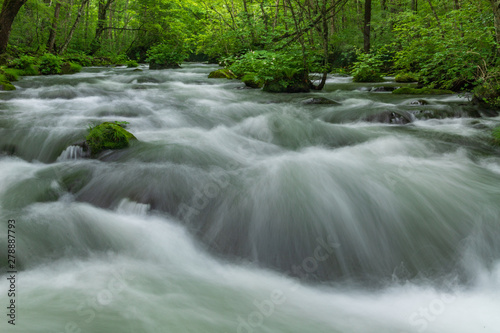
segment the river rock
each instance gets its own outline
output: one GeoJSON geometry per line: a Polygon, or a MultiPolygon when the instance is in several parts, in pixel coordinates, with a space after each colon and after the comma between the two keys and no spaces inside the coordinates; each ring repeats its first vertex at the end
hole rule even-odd
{"type": "Polygon", "coordinates": [[[304,100],[302,103],[306,105],[341,105],[341,103],[335,101],[324,97],[314,97],[304,100]]]}
{"type": "Polygon", "coordinates": [[[221,69],[214,71],[213,71],[209,74],[208,78],[214,78],[231,79],[235,79],[237,78],[235,74],[230,70],[226,68],[222,69],[221,69]]]}
{"type": "Polygon", "coordinates": [[[376,114],[369,115],[362,119],[362,120],[370,122],[379,123],[396,124],[403,125],[409,123],[411,123],[414,119],[410,113],[403,111],[386,111],[376,114]]]}
{"type": "Polygon", "coordinates": [[[409,103],[410,105],[415,106],[427,105],[429,104],[426,100],[420,99],[422,100],[414,100],[409,103]]]}
{"type": "Polygon", "coordinates": [[[400,87],[386,86],[378,86],[380,87],[375,87],[371,88],[370,92],[391,92],[399,88],[400,87]]]}
{"type": "Polygon", "coordinates": [[[124,129],[124,125],[117,123],[105,122],[90,129],[89,133],[86,138],[86,143],[90,150],[90,154],[94,156],[107,149],[120,149],[128,147],[130,140],[137,140],[133,134],[124,129]]]}

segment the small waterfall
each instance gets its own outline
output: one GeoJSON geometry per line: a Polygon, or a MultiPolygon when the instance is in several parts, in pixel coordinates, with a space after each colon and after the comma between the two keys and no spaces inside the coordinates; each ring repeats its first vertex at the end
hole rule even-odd
{"type": "Polygon", "coordinates": [[[132,201],[126,198],[125,198],[121,200],[116,209],[117,212],[121,213],[139,215],[146,215],[147,213],[150,209],[150,205],[148,204],[143,204],[132,201]]]}
{"type": "Polygon", "coordinates": [[[58,158],[57,161],[59,162],[61,161],[74,160],[85,157],[85,152],[84,152],[82,147],[81,146],[71,145],[64,150],[58,158]]]}

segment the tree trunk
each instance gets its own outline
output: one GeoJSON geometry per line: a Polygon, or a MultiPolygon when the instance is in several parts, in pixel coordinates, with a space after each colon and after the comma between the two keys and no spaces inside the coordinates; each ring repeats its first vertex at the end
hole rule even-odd
{"type": "Polygon", "coordinates": [[[370,30],[371,20],[372,0],[365,0],[364,21],[363,36],[364,34],[364,52],[369,54],[371,46],[371,41],[370,30]]]}
{"type": "Polygon", "coordinates": [[[81,5],[78,11],[75,21],[66,38],[64,42],[59,50],[59,54],[63,54],[66,50],[69,44],[78,25],[84,9],[86,4],[88,4],[89,0],[83,0],[81,5]]]}
{"type": "Polygon", "coordinates": [[[7,48],[9,38],[13,22],[21,7],[25,4],[27,0],[5,0],[3,3],[2,9],[0,13],[0,54],[5,53],[7,48]]]}
{"type": "Polygon", "coordinates": [[[412,0],[411,3],[411,10],[416,13],[417,13],[418,9],[418,5],[417,0],[412,0]]]}
{"type": "Polygon", "coordinates": [[[109,8],[111,4],[114,0],[100,0],[98,10],[98,18],[96,30],[95,35],[90,47],[90,54],[93,55],[101,48],[101,43],[102,35],[105,29],[107,14],[109,8]]]}
{"type": "Polygon", "coordinates": [[[54,13],[54,15],[51,27],[49,33],[49,37],[47,47],[49,53],[54,53],[54,49],[56,34],[58,23],[61,6],[61,3],[58,1],[55,6],[54,13]]]}
{"type": "Polygon", "coordinates": [[[500,54],[500,0],[490,0],[492,6],[494,17],[494,24],[496,36],[497,48],[497,52],[499,56],[500,54]]]}

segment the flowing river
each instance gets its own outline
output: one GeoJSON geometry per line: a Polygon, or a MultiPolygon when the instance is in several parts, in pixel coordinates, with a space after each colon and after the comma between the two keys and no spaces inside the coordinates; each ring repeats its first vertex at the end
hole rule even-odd
{"type": "Polygon", "coordinates": [[[16,83],[17,91],[0,93],[0,280],[0,332],[105,332],[306,333],[475,333],[500,332],[500,150],[490,144],[490,129],[500,125],[500,119],[468,106],[465,96],[415,97],[368,91],[383,84],[354,84],[350,78],[331,76],[324,91],[304,94],[272,94],[245,88],[241,82],[206,78],[213,65],[187,64],[182,69],[155,71],[120,68],[90,68],[71,76],[27,77],[16,83]],[[105,121],[127,121],[127,129],[139,139],[127,149],[104,153],[97,159],[83,158],[81,148],[71,145],[84,139],[89,126],[105,121]],[[8,220],[15,220],[15,284],[8,278],[8,220]],[[336,100],[337,105],[306,104],[316,96],[336,100]],[[15,299],[15,326],[8,323],[10,299],[15,299]],[[8,296],[8,290],[14,285],[15,297],[8,296]],[[439,114],[458,116],[440,119],[439,114]]]}

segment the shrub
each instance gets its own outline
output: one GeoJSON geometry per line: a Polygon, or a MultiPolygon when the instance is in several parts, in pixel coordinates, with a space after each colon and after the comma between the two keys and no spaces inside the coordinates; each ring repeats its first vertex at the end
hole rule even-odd
{"type": "Polygon", "coordinates": [[[39,70],[41,74],[45,75],[60,74],[63,63],[62,59],[57,56],[54,55],[49,53],[45,53],[40,59],[40,63],[39,70]]]}
{"type": "Polygon", "coordinates": [[[395,81],[401,83],[405,83],[418,82],[418,77],[416,74],[412,73],[400,73],[395,77],[395,81]]]}
{"type": "Polygon", "coordinates": [[[139,66],[137,62],[138,61],[132,60],[128,60],[126,63],[127,67],[130,68],[135,68],[139,66]]]}
{"type": "Polygon", "coordinates": [[[377,55],[361,54],[358,58],[358,62],[355,62],[351,73],[354,82],[380,82],[384,81],[380,69],[383,65],[383,63],[377,55]]]}
{"type": "Polygon", "coordinates": [[[175,68],[180,66],[185,59],[187,59],[187,55],[182,48],[166,44],[159,44],[152,47],[147,51],[147,61],[150,65],[150,69],[154,69],[175,68]]]}
{"type": "Polygon", "coordinates": [[[309,86],[308,73],[303,64],[301,52],[285,51],[276,52],[266,51],[251,51],[238,58],[229,58],[224,60],[225,63],[231,63],[229,68],[238,78],[243,78],[254,86],[258,87],[263,86],[265,91],[274,92],[290,92],[309,91],[309,86]]]}

